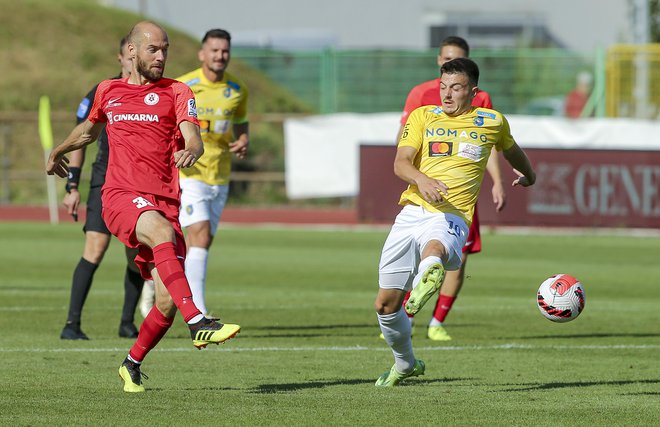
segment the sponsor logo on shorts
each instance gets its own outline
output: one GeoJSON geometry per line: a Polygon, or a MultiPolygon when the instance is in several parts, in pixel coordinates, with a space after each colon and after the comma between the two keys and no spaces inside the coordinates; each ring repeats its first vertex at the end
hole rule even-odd
{"type": "Polygon", "coordinates": [[[159,102],[159,95],[155,93],[152,92],[147,94],[144,99],[145,104],[152,106],[155,105],[159,102]]]}
{"type": "Polygon", "coordinates": [[[446,157],[452,154],[453,142],[431,141],[429,144],[429,157],[446,157]]]}
{"type": "Polygon", "coordinates": [[[193,213],[193,207],[192,205],[188,205],[185,207],[185,211],[188,215],[192,215],[193,213]]]}

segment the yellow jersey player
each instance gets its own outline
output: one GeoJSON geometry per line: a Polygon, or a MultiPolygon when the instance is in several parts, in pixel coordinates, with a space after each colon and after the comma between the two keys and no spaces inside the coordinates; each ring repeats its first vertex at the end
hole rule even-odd
{"type": "Polygon", "coordinates": [[[186,231],[187,256],[185,262],[185,270],[192,292],[194,303],[204,314],[208,314],[205,299],[205,288],[208,252],[217,228],[228,194],[232,155],[243,159],[247,152],[249,141],[247,110],[248,90],[244,83],[226,70],[230,60],[231,36],[227,31],[220,29],[211,29],[204,35],[198,55],[202,67],[176,78],[191,88],[196,98],[198,116],[205,154],[190,168],[180,170],[181,199],[180,222],[186,231]]]}
{"type": "Polygon", "coordinates": [[[473,107],[471,103],[478,90],[479,69],[474,62],[466,58],[456,58],[441,66],[440,96],[443,106],[428,105],[417,108],[409,116],[398,144],[394,167],[395,174],[409,184],[398,203],[403,206],[384,244],[379,265],[379,289],[375,304],[379,324],[385,340],[392,350],[395,362],[391,369],[382,374],[376,382],[376,386],[391,387],[406,378],[424,374],[425,364],[414,357],[411,338],[411,326],[406,313],[416,314],[441,285],[446,271],[460,269],[462,249],[465,243],[488,160],[493,148],[503,152],[505,158],[521,175],[513,182],[513,186],[529,186],[535,182],[535,174],[527,157],[511,136],[508,123],[504,116],[492,109],[473,107]],[[403,310],[402,303],[406,293],[412,286],[412,292],[403,310]]]}

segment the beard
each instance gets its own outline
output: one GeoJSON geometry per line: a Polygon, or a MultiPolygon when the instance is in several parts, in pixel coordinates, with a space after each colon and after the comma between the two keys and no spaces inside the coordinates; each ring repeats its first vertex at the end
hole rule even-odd
{"type": "Polygon", "coordinates": [[[160,69],[154,69],[150,68],[148,64],[144,61],[137,57],[137,68],[138,74],[142,75],[149,81],[153,82],[157,81],[161,79],[165,68],[158,70],[160,69]]]}

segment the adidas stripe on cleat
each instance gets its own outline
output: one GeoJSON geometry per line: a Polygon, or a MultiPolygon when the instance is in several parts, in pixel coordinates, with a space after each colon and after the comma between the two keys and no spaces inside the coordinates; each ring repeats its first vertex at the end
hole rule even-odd
{"type": "Polygon", "coordinates": [[[239,325],[233,324],[222,324],[213,319],[204,318],[195,324],[189,325],[191,332],[191,336],[193,341],[193,345],[199,349],[205,348],[209,344],[220,344],[234,337],[241,329],[239,325]]]}

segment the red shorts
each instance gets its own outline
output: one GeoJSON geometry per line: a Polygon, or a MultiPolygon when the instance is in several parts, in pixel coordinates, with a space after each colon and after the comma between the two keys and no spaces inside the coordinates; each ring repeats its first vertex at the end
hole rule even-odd
{"type": "Polygon", "coordinates": [[[469,228],[468,235],[466,242],[462,250],[463,253],[471,254],[472,253],[477,253],[481,251],[481,243],[479,222],[478,215],[477,207],[475,204],[475,209],[471,224],[469,228]]]}
{"type": "Polygon", "coordinates": [[[143,278],[148,279],[152,278],[149,264],[153,264],[154,260],[151,248],[138,241],[135,230],[139,216],[144,212],[154,210],[162,214],[170,223],[174,230],[176,238],[176,253],[178,257],[185,258],[186,252],[185,242],[178,219],[179,211],[179,201],[167,198],[158,198],[152,195],[141,195],[133,191],[114,189],[102,190],[102,202],[103,208],[102,215],[109,231],[121,241],[126,246],[139,249],[138,254],[135,258],[135,262],[140,271],[143,278]]]}

